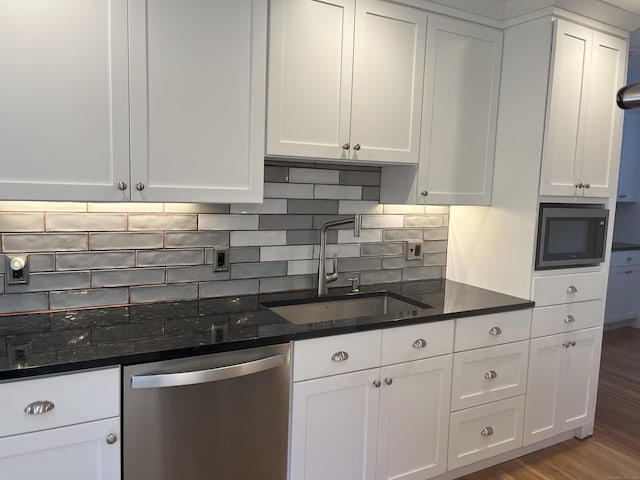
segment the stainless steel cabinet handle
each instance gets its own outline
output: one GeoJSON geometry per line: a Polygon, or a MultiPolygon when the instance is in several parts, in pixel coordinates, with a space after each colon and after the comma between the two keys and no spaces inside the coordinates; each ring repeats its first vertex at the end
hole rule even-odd
{"type": "Polygon", "coordinates": [[[353,149],[357,151],[359,151],[361,149],[361,145],[359,144],[355,144],[357,145],[354,145],[353,149]]]}
{"type": "Polygon", "coordinates": [[[576,341],[569,341],[562,344],[564,348],[574,347],[576,345],[576,341]]]}
{"type": "Polygon", "coordinates": [[[627,195],[625,194],[620,194],[622,195],[618,195],[618,198],[627,198],[627,195]]]}
{"type": "Polygon", "coordinates": [[[142,182],[138,182],[136,185],[136,189],[139,191],[143,191],[145,187],[145,186],[142,182]]]}
{"type": "Polygon", "coordinates": [[[633,273],[633,271],[625,271],[625,275],[626,273],[628,275],[633,273]]]}
{"type": "Polygon", "coordinates": [[[47,400],[40,400],[31,403],[24,408],[24,413],[31,415],[39,415],[44,414],[54,409],[56,405],[52,402],[47,400]]]}
{"type": "Polygon", "coordinates": [[[117,184],[118,189],[122,191],[126,190],[128,187],[127,183],[126,183],[122,181],[117,184]]]}
{"type": "Polygon", "coordinates": [[[589,184],[591,183],[586,183],[585,185],[584,183],[584,188],[587,189],[589,189],[591,185],[589,184]]]}
{"type": "Polygon", "coordinates": [[[331,358],[333,362],[339,362],[346,361],[349,357],[348,353],[344,351],[340,351],[335,353],[334,353],[331,358]]]}
{"type": "Polygon", "coordinates": [[[378,388],[382,385],[381,384],[380,380],[374,380],[373,383],[374,387],[378,388]]]}
{"type": "Polygon", "coordinates": [[[488,371],[487,371],[484,376],[485,379],[494,379],[498,376],[496,371],[492,370],[488,371]]]}
{"type": "Polygon", "coordinates": [[[393,382],[394,381],[390,378],[385,378],[384,380],[387,385],[391,385],[393,382]]]}
{"type": "Polygon", "coordinates": [[[584,186],[584,185],[581,181],[581,183],[575,185],[576,188],[583,188],[584,186]]]}
{"type": "Polygon", "coordinates": [[[116,443],[118,438],[116,434],[108,434],[106,438],[106,442],[111,445],[116,443]]]}
{"type": "Polygon", "coordinates": [[[564,320],[565,323],[571,323],[575,322],[575,317],[572,315],[567,315],[564,320]]]}
{"type": "Polygon", "coordinates": [[[628,257],[630,256],[626,257],[626,261],[629,262],[632,260],[632,257],[628,257]]]}
{"type": "Polygon", "coordinates": [[[345,150],[349,150],[350,148],[350,144],[348,142],[344,144],[343,143],[342,148],[345,150]]]}
{"type": "Polygon", "coordinates": [[[483,428],[481,432],[481,435],[486,437],[489,436],[493,435],[494,431],[492,427],[490,426],[486,426],[488,427],[483,428]]]}
{"type": "Polygon", "coordinates": [[[423,190],[422,192],[421,190],[421,195],[426,197],[427,195],[428,197],[428,192],[427,190],[423,190]]]}
{"type": "Polygon", "coordinates": [[[576,293],[578,291],[576,287],[572,285],[567,288],[567,293],[576,293]]]}
{"type": "Polygon", "coordinates": [[[427,343],[425,339],[420,338],[418,339],[417,339],[413,342],[412,347],[418,349],[425,348],[427,345],[427,343]]]}
{"type": "Polygon", "coordinates": [[[244,376],[279,367],[286,363],[286,356],[282,354],[276,355],[248,362],[210,369],[166,374],[142,375],[131,377],[131,389],[156,388],[162,388],[198,384],[212,382],[244,376]]]}
{"type": "Polygon", "coordinates": [[[500,328],[498,327],[492,327],[489,332],[490,335],[495,336],[500,335],[502,332],[500,328]]]}

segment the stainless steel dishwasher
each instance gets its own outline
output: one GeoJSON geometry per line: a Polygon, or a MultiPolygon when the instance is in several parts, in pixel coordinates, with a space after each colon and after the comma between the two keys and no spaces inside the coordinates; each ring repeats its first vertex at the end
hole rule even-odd
{"type": "Polygon", "coordinates": [[[287,469],[288,420],[290,373],[290,346],[285,344],[124,367],[123,385],[123,480],[129,480],[285,480],[287,469]]]}

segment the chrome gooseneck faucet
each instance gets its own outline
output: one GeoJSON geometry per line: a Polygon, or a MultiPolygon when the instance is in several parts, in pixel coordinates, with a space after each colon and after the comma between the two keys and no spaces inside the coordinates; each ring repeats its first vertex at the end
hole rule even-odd
{"type": "Polygon", "coordinates": [[[353,223],[354,227],[354,237],[360,237],[361,219],[361,215],[357,214],[350,218],[342,219],[328,222],[323,225],[321,231],[318,276],[318,296],[327,294],[327,284],[337,280],[338,276],[337,259],[337,254],[334,253],[333,258],[333,272],[328,274],[325,272],[326,250],[326,238],[327,230],[332,227],[353,223]]]}

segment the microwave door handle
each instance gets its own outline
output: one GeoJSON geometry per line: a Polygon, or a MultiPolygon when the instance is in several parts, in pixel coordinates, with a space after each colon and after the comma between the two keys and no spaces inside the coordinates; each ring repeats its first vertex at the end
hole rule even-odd
{"type": "Polygon", "coordinates": [[[209,369],[175,373],[131,376],[131,389],[161,388],[199,384],[212,382],[244,376],[276,368],[286,363],[286,357],[283,353],[273,356],[238,364],[209,369]]]}

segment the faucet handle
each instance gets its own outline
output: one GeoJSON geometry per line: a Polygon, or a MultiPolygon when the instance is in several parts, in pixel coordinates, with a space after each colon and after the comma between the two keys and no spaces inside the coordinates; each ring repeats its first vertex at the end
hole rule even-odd
{"type": "Polygon", "coordinates": [[[329,283],[337,280],[338,278],[338,261],[337,254],[338,253],[334,252],[333,259],[333,272],[329,273],[327,273],[325,278],[326,278],[327,283],[329,283]]]}
{"type": "Polygon", "coordinates": [[[351,289],[352,293],[357,293],[360,291],[359,288],[359,278],[357,277],[356,277],[348,279],[351,281],[351,289]]]}

